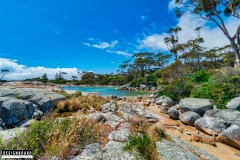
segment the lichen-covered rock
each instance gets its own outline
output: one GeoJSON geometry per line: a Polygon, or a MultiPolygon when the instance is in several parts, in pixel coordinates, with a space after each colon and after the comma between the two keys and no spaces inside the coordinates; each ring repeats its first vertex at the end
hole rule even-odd
{"type": "Polygon", "coordinates": [[[5,125],[4,124],[4,123],[0,117],[0,132],[2,130],[6,130],[7,129],[5,125]]]}
{"type": "Polygon", "coordinates": [[[192,111],[187,111],[189,112],[186,112],[180,115],[179,118],[181,121],[182,122],[185,124],[189,125],[194,126],[194,122],[198,119],[202,117],[198,114],[192,111]]]}
{"type": "Polygon", "coordinates": [[[90,144],[84,147],[82,152],[81,155],[77,156],[71,160],[94,160],[101,159],[101,151],[100,144],[98,143],[93,143],[91,144],[90,144]]]}
{"type": "Polygon", "coordinates": [[[121,128],[117,130],[110,133],[108,137],[111,141],[112,140],[120,142],[126,142],[128,141],[128,137],[130,133],[128,128],[121,128]]]}
{"type": "Polygon", "coordinates": [[[117,109],[115,105],[115,101],[113,100],[109,101],[111,102],[102,105],[102,112],[105,113],[111,112],[116,113],[117,109]]]}
{"type": "Polygon", "coordinates": [[[228,128],[224,130],[219,134],[218,139],[219,141],[235,148],[240,149],[240,126],[238,125],[232,124],[234,125],[232,125],[228,128]]]}
{"type": "Polygon", "coordinates": [[[237,98],[234,98],[230,101],[227,103],[226,108],[229,109],[240,110],[240,97],[235,97],[237,98]]]}
{"type": "Polygon", "coordinates": [[[206,117],[208,116],[201,118],[195,121],[194,126],[199,130],[211,135],[217,135],[227,128],[227,127],[223,122],[216,119],[212,117],[206,117]]]}
{"type": "Polygon", "coordinates": [[[124,149],[122,149],[125,144],[120,142],[112,141],[112,140],[108,142],[102,150],[103,151],[102,158],[104,160],[133,160],[135,159],[134,155],[128,152],[124,151],[122,150],[124,149]]]}
{"type": "Polygon", "coordinates": [[[213,108],[213,106],[209,99],[192,98],[183,98],[185,99],[181,99],[179,103],[179,106],[181,113],[184,113],[188,111],[192,111],[198,113],[200,116],[204,114],[206,111],[214,109],[213,108]]]}
{"type": "Polygon", "coordinates": [[[114,114],[110,113],[109,112],[106,116],[106,121],[107,119],[106,123],[107,123],[112,127],[114,127],[119,124],[119,123],[124,121],[125,120],[121,118],[114,114]]]}
{"type": "Polygon", "coordinates": [[[172,108],[169,108],[167,113],[169,114],[170,118],[175,119],[179,119],[179,114],[178,110],[174,107],[170,107],[172,108]]]}
{"type": "Polygon", "coordinates": [[[213,160],[217,160],[219,159],[215,157],[209,153],[202,149],[198,147],[183,141],[173,136],[169,136],[171,137],[171,141],[163,140],[159,142],[157,142],[157,149],[159,153],[159,158],[162,160],[197,160],[204,159],[213,160]]]}
{"type": "Polygon", "coordinates": [[[98,123],[103,122],[101,123],[105,123],[107,120],[106,115],[102,113],[92,113],[86,116],[87,117],[87,121],[92,121],[98,123]]]}
{"type": "Polygon", "coordinates": [[[1,135],[4,141],[6,141],[12,138],[16,137],[16,135],[26,130],[27,129],[23,127],[21,128],[15,128],[6,130],[0,131],[0,135],[1,135]]]}
{"type": "Polygon", "coordinates": [[[240,122],[240,112],[235,110],[229,109],[219,110],[221,109],[216,109],[214,110],[210,110],[206,112],[204,116],[213,117],[221,121],[226,125],[229,127],[230,126],[233,124],[239,124],[240,122]]]}

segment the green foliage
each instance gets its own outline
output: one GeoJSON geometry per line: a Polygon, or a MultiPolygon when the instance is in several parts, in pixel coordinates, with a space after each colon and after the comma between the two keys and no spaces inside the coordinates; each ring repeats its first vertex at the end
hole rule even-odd
{"type": "Polygon", "coordinates": [[[137,78],[133,79],[130,83],[130,87],[139,87],[141,83],[142,84],[145,84],[146,82],[147,81],[143,78],[137,78]]]}
{"type": "Polygon", "coordinates": [[[206,82],[207,82],[210,76],[205,70],[201,70],[194,72],[192,76],[192,81],[195,82],[199,83],[206,82]]]}
{"type": "Polygon", "coordinates": [[[191,92],[194,87],[193,85],[188,78],[181,78],[183,79],[171,81],[168,85],[163,86],[163,88],[160,92],[160,93],[158,94],[167,96],[171,98],[175,101],[178,101],[183,98],[188,97],[190,96],[191,92]]]}
{"type": "Polygon", "coordinates": [[[135,133],[129,135],[128,138],[129,141],[127,142],[123,148],[123,150],[128,151],[135,153],[138,159],[155,160],[159,159],[158,158],[158,155],[156,147],[156,141],[151,138],[151,136],[146,133],[140,134],[135,132],[135,133]]]}
{"type": "Polygon", "coordinates": [[[236,69],[227,68],[221,72],[217,73],[211,78],[206,82],[202,83],[197,89],[192,91],[191,96],[192,97],[201,98],[205,98],[213,100],[213,101],[218,108],[225,108],[226,104],[233,98],[240,94],[240,71],[236,69]]]}
{"type": "Polygon", "coordinates": [[[15,98],[18,99],[23,99],[23,97],[17,94],[16,96],[15,94],[15,98]]]}

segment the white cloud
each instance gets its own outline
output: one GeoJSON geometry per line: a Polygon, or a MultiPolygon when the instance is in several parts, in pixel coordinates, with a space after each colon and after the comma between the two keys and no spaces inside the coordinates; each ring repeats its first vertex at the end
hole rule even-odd
{"type": "MultiPolygon", "coordinates": [[[[181,30],[178,35],[179,37],[179,43],[184,43],[191,39],[192,39],[196,38],[196,34],[194,31],[195,28],[202,26],[201,34],[201,38],[202,36],[204,40],[203,46],[207,48],[208,49],[210,49],[214,47],[222,47],[230,43],[229,41],[220,28],[216,27],[214,22],[207,21],[203,19],[199,18],[197,18],[197,15],[193,15],[187,14],[189,15],[182,16],[179,20],[177,26],[182,28],[182,32],[181,30]],[[211,24],[211,28],[210,26],[209,24],[211,24]]],[[[160,34],[154,34],[146,36],[141,40],[140,41],[139,48],[142,49],[144,48],[149,49],[153,51],[157,51],[161,50],[163,51],[167,51],[167,47],[165,43],[164,42],[164,38],[170,35],[167,34],[169,33],[162,33],[160,34]]],[[[237,26],[238,26],[238,19],[236,18],[229,18],[225,20],[225,24],[228,30],[230,35],[232,36],[235,34],[237,26]]]]}
{"type": "MultiPolygon", "coordinates": [[[[66,72],[68,73],[63,77],[70,80],[72,76],[76,76],[79,77],[78,70],[77,68],[47,68],[39,66],[40,67],[28,67],[25,65],[19,64],[14,60],[2,58],[0,58],[0,70],[6,69],[10,71],[9,72],[3,79],[8,80],[21,80],[29,78],[34,78],[42,76],[45,72],[50,80],[55,78],[55,74],[61,72],[59,71],[66,72]]],[[[81,74],[81,71],[80,72],[81,74]]]]}
{"type": "Polygon", "coordinates": [[[129,57],[133,55],[126,52],[122,51],[116,51],[114,52],[120,55],[123,55],[129,57]]]}
{"type": "Polygon", "coordinates": [[[110,44],[106,42],[99,42],[99,44],[95,44],[91,46],[97,48],[101,49],[110,48],[112,48],[119,42],[116,40],[110,43],[110,44]]]}
{"type": "Polygon", "coordinates": [[[140,49],[147,48],[145,49],[156,50],[167,50],[167,47],[165,43],[164,42],[164,38],[168,35],[165,33],[161,34],[155,34],[148,36],[146,36],[142,41],[141,39],[140,44],[138,48],[140,49]]]}
{"type": "Polygon", "coordinates": [[[82,43],[87,46],[92,46],[88,43],[82,43]]]}
{"type": "Polygon", "coordinates": [[[122,51],[118,51],[106,50],[107,52],[111,53],[115,53],[121,55],[123,55],[127,57],[131,57],[132,55],[132,54],[122,51]]]}

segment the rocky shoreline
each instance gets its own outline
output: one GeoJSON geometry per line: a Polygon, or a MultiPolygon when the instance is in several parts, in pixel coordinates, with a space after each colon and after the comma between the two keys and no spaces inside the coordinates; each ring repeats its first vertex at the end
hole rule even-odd
{"type": "MultiPolygon", "coordinates": [[[[215,146],[218,141],[240,150],[240,112],[236,110],[240,107],[239,98],[235,98],[227,104],[227,109],[223,110],[217,109],[213,106],[210,100],[194,98],[184,98],[178,104],[168,97],[162,96],[158,98],[150,97],[150,99],[144,99],[140,96],[138,96],[133,103],[125,99],[118,99],[115,97],[111,97],[118,102],[120,108],[116,108],[114,100],[108,103],[102,105],[102,112],[97,112],[86,115],[94,118],[96,120],[101,117],[106,119],[105,123],[110,124],[114,129],[109,135],[109,142],[102,148],[98,143],[94,144],[90,144],[84,147],[82,154],[78,155],[72,159],[93,159],[100,158],[105,159],[122,158],[133,159],[134,156],[122,150],[122,147],[126,141],[129,134],[129,119],[136,117],[141,117],[153,123],[153,124],[168,127],[176,127],[178,124],[174,121],[179,119],[185,125],[196,127],[195,132],[189,132],[192,141],[200,142],[215,146]],[[157,106],[162,113],[169,115],[170,119],[160,115],[147,108],[153,105],[157,106]],[[198,129],[206,135],[199,134],[198,129]],[[117,116],[121,113],[121,117],[117,116]]],[[[15,136],[17,132],[25,131],[34,119],[40,119],[44,115],[52,112],[54,107],[54,102],[65,99],[65,97],[57,93],[44,89],[34,88],[30,88],[2,87],[0,91],[0,133],[5,141],[15,136]]],[[[157,142],[157,148],[160,153],[159,158],[169,160],[179,157],[181,159],[218,159],[204,150],[189,143],[190,142],[185,142],[172,135],[171,137],[172,141],[167,141],[165,140],[157,142]]]]}

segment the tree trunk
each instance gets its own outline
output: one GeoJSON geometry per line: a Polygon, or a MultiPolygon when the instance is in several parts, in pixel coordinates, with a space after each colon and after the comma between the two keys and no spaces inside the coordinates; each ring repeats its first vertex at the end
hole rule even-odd
{"type": "Polygon", "coordinates": [[[234,67],[237,68],[235,67],[240,67],[240,53],[238,45],[234,42],[234,39],[232,39],[230,40],[231,44],[231,45],[234,51],[235,55],[236,59],[235,57],[235,62],[234,67]]]}

